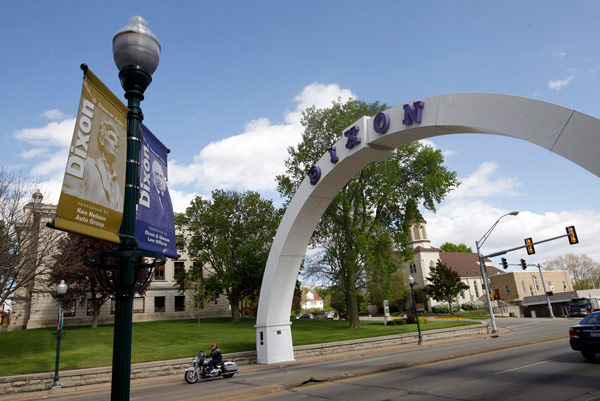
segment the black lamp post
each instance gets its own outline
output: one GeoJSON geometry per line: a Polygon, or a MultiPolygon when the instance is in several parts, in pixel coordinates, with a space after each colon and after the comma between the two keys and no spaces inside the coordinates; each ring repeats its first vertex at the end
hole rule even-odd
{"type": "Polygon", "coordinates": [[[68,287],[64,280],[62,280],[57,287],[57,292],[59,299],[59,319],[57,327],[57,332],[52,334],[55,334],[57,339],[56,357],[55,364],[55,372],[51,389],[56,390],[61,388],[59,381],[59,366],[60,346],[61,340],[64,335],[63,328],[64,306],[64,298],[67,291],[68,287]]]}
{"type": "Polygon", "coordinates": [[[411,290],[412,300],[414,308],[416,321],[418,330],[418,344],[422,344],[424,343],[421,332],[419,318],[417,309],[416,304],[414,289],[414,278],[410,274],[408,279],[411,290]]]}
{"type": "Polygon", "coordinates": [[[139,176],[142,111],[139,105],[144,98],[144,92],[152,80],[151,76],[157,68],[161,49],[159,41],[149,28],[146,20],[139,16],[131,17],[128,24],[116,33],[113,39],[113,54],[115,63],[119,71],[119,77],[128,102],[127,129],[127,156],[125,194],[123,216],[120,231],[121,242],[119,246],[118,259],[119,268],[113,278],[113,284],[117,293],[115,313],[111,400],[128,400],[130,391],[130,374],[133,302],[136,277],[136,259],[137,241],[135,236],[136,214],[136,206],[139,188],[139,176]]]}

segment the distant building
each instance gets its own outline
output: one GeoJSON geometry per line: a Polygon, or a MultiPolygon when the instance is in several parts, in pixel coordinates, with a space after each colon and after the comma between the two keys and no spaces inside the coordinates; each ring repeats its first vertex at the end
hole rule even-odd
{"type": "MultiPolygon", "coordinates": [[[[166,264],[156,269],[154,278],[144,296],[138,296],[134,297],[133,314],[133,322],[144,321],[185,319],[200,317],[230,316],[230,309],[227,297],[221,296],[215,301],[207,303],[202,311],[189,310],[190,300],[187,294],[181,295],[175,287],[174,275],[180,269],[188,269],[193,266],[193,262],[182,248],[178,247],[178,252],[181,256],[179,260],[167,259],[166,264]]],[[[30,329],[55,326],[57,322],[58,303],[53,296],[56,288],[48,288],[44,283],[44,275],[37,277],[35,281],[20,290],[13,301],[8,330],[30,329]]],[[[42,193],[36,192],[33,196],[33,201],[27,204],[24,208],[25,219],[33,218],[40,222],[40,230],[52,230],[44,225],[55,215],[56,205],[42,204],[42,193]]],[[[64,324],[68,326],[87,325],[92,324],[93,310],[89,301],[82,305],[78,302],[65,302],[64,324]]],[[[109,300],[101,307],[98,324],[111,324],[114,320],[115,300],[109,300]]],[[[39,240],[31,237],[31,241],[39,240]]],[[[45,265],[38,268],[44,269],[45,265]]]]}
{"type": "MultiPolygon", "coordinates": [[[[545,295],[541,277],[538,268],[532,267],[525,271],[507,272],[502,271],[498,274],[490,275],[491,286],[498,299],[508,303],[516,303],[524,300],[525,297],[541,295],[545,295]]],[[[569,293],[574,291],[571,279],[568,271],[561,270],[559,271],[542,271],[543,279],[546,287],[546,291],[552,291],[554,293],[569,293]]]]}
{"type": "MultiPolygon", "coordinates": [[[[414,220],[410,225],[409,240],[409,244],[414,250],[414,260],[401,268],[408,275],[412,275],[415,280],[415,288],[424,288],[428,283],[427,278],[430,274],[430,270],[440,261],[460,274],[462,280],[469,288],[457,297],[456,302],[460,304],[468,301],[485,300],[485,292],[477,253],[448,252],[444,252],[437,248],[432,247],[427,233],[426,222],[419,214],[419,218],[414,220]]],[[[483,262],[485,263],[488,275],[502,274],[502,271],[496,268],[491,264],[491,260],[487,259],[483,262]]],[[[431,299],[428,303],[428,309],[439,303],[431,299]]]]}
{"type": "Polygon", "coordinates": [[[324,306],[323,300],[321,296],[314,290],[307,290],[303,292],[301,302],[301,306],[303,310],[318,309],[323,310],[324,306]]]}

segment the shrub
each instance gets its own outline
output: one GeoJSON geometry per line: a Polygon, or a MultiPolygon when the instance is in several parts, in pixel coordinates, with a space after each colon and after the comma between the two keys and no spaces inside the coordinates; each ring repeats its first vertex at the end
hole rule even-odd
{"type": "Polygon", "coordinates": [[[467,310],[473,310],[482,309],[484,308],[484,304],[482,301],[472,300],[473,301],[468,301],[464,303],[461,305],[462,309],[467,310]]]}
{"type": "MultiPolygon", "coordinates": [[[[406,320],[406,323],[409,324],[416,324],[416,317],[414,316],[408,316],[406,320]]],[[[430,321],[425,317],[419,317],[419,323],[422,324],[428,323],[430,321]]]]}
{"type": "Polygon", "coordinates": [[[432,312],[435,313],[449,313],[449,308],[448,304],[437,304],[432,307],[432,312]]]}
{"type": "Polygon", "coordinates": [[[402,325],[406,324],[406,319],[393,319],[388,321],[388,325],[402,325]]]}

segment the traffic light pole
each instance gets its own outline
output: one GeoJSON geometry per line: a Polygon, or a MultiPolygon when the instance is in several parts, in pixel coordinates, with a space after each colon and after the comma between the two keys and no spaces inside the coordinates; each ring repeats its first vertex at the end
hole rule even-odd
{"type": "Polygon", "coordinates": [[[482,259],[499,256],[513,251],[543,243],[555,240],[566,237],[567,237],[571,234],[564,234],[559,236],[539,241],[524,245],[493,253],[479,257],[482,259]]]}
{"type": "Polygon", "coordinates": [[[545,283],[541,269],[541,266],[538,262],[537,266],[539,270],[540,275],[544,291],[546,298],[548,308],[550,316],[550,318],[554,319],[555,317],[553,313],[552,307],[550,302],[548,292],[546,289],[545,283]]]}

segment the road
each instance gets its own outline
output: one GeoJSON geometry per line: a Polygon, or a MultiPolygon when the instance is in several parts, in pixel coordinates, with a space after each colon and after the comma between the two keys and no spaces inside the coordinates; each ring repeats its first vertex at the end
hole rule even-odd
{"type": "Polygon", "coordinates": [[[261,400],[278,400],[303,401],[315,399],[352,401],[375,400],[400,400],[404,401],[419,400],[545,400],[581,400],[600,399],[600,361],[592,363],[585,363],[582,357],[569,349],[567,340],[557,340],[539,344],[486,353],[480,355],[427,364],[422,366],[398,369],[381,373],[376,373],[350,379],[304,385],[274,394],[257,398],[261,400]]]}
{"type": "MultiPolygon", "coordinates": [[[[564,319],[528,319],[508,318],[496,320],[501,333],[497,338],[479,337],[432,342],[421,345],[405,345],[388,349],[377,349],[323,358],[319,361],[301,361],[289,364],[241,366],[241,373],[230,379],[213,379],[188,386],[183,380],[183,375],[132,382],[131,400],[145,400],[234,399],[248,399],[253,398],[302,400],[316,398],[347,401],[356,400],[412,399],[421,400],[436,398],[469,400],[490,399],[518,399],[529,400],[542,397],[546,400],[593,399],[592,393],[600,399],[600,361],[585,363],[581,355],[571,350],[568,344],[568,328],[577,321],[564,319]]],[[[108,388],[98,392],[76,392],[56,394],[61,400],[109,400],[110,392],[108,388]]]]}

